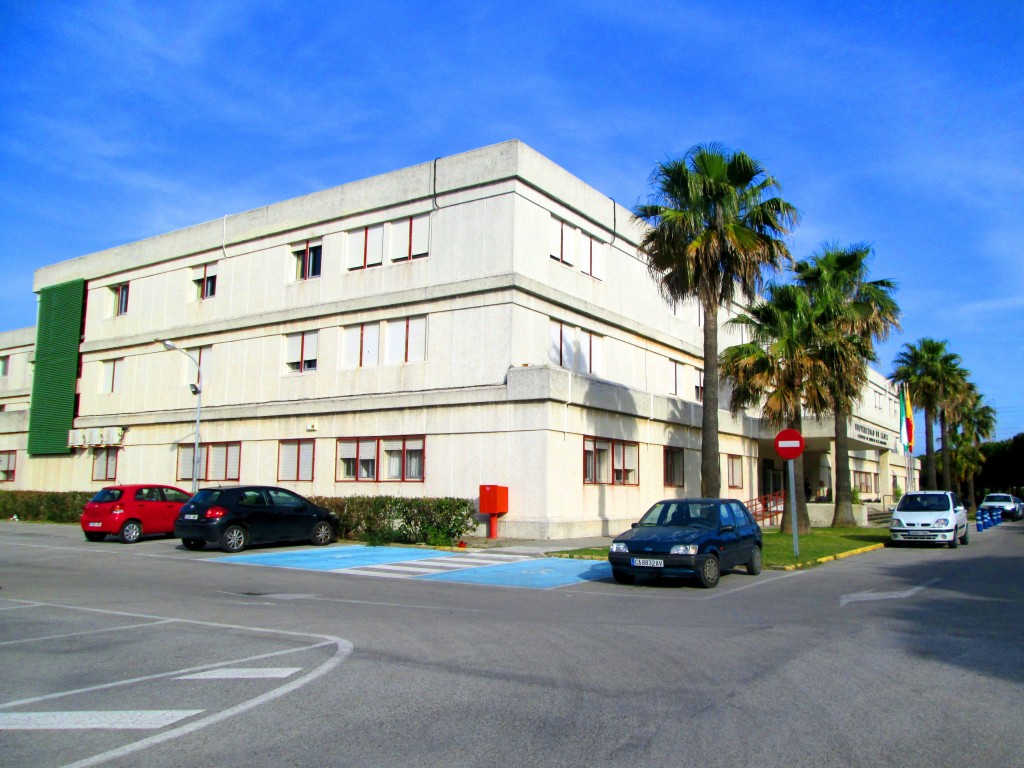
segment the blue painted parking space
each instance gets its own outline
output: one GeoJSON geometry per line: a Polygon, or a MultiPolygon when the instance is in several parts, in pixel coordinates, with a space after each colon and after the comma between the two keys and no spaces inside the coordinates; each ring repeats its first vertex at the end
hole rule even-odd
{"type": "Polygon", "coordinates": [[[491,550],[455,552],[441,550],[395,547],[370,547],[363,545],[343,545],[332,547],[282,551],[254,552],[217,558],[220,563],[308,570],[388,578],[402,578],[537,589],[549,589],[610,578],[611,572],[608,562],[534,557],[491,550]]]}
{"type": "Polygon", "coordinates": [[[456,582],[539,589],[550,589],[584,582],[611,578],[611,568],[608,562],[565,559],[561,558],[540,558],[520,562],[489,566],[454,572],[429,574],[421,577],[428,580],[456,582]]]}

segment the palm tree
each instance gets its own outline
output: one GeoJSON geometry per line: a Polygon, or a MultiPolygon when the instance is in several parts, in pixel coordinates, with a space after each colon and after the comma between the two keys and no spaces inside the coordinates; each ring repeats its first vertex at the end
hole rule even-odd
{"type": "Polygon", "coordinates": [[[906,343],[894,360],[895,368],[889,379],[907,386],[914,401],[925,410],[925,457],[924,478],[926,489],[937,490],[937,479],[934,440],[934,422],[945,401],[944,390],[953,376],[953,369],[960,369],[960,357],[948,351],[947,342],[924,337],[915,344],[906,343]]]}
{"type": "Polygon", "coordinates": [[[899,328],[899,308],[892,296],[896,285],[890,280],[867,281],[867,262],[871,255],[870,245],[862,243],[843,248],[835,244],[825,244],[811,261],[799,261],[793,266],[797,281],[809,291],[814,302],[829,305],[829,311],[842,335],[856,335],[866,347],[865,355],[858,360],[848,354],[844,357],[852,363],[850,370],[833,372],[828,385],[832,395],[836,452],[836,483],[832,527],[854,527],[856,523],[853,513],[848,434],[850,415],[863,390],[867,377],[867,363],[877,359],[874,353],[873,341],[886,339],[891,331],[899,328]]]}
{"type": "MultiPolygon", "coordinates": [[[[770,284],[766,291],[766,298],[750,306],[746,313],[731,320],[730,324],[745,326],[751,341],[729,347],[723,352],[721,361],[722,373],[733,382],[729,408],[735,413],[759,404],[762,416],[772,426],[801,430],[804,408],[817,416],[825,415],[833,405],[829,384],[837,372],[850,369],[850,355],[859,360],[865,351],[862,340],[855,336],[844,336],[837,330],[832,307],[812,302],[810,292],[800,286],[770,284]]],[[[794,517],[798,532],[807,532],[810,526],[804,493],[796,493],[796,509],[791,509],[788,497],[785,502],[781,528],[791,533],[794,517]]],[[[802,456],[794,460],[795,489],[803,488],[804,470],[802,456]]]]}
{"type": "Polygon", "coordinates": [[[943,488],[952,489],[952,467],[954,450],[951,441],[949,425],[952,419],[965,408],[970,395],[969,391],[968,372],[959,365],[959,358],[955,361],[946,361],[939,372],[940,398],[939,408],[940,432],[942,447],[942,456],[943,488]]]}
{"type": "Polygon", "coordinates": [[[693,146],[682,159],[657,164],[650,181],[653,190],[647,204],[637,205],[633,217],[650,225],[639,246],[664,295],[672,301],[695,297],[703,309],[704,397],[702,411],[701,461],[701,494],[708,497],[719,496],[721,485],[718,417],[719,395],[718,308],[731,303],[738,291],[751,301],[762,283],[764,270],[777,270],[781,261],[791,258],[783,239],[798,220],[798,213],[792,205],[778,196],[779,184],[758,162],[741,152],[730,152],[718,143],[693,146]]]}
{"type": "Polygon", "coordinates": [[[991,438],[995,430],[996,414],[995,409],[984,403],[984,397],[973,383],[968,383],[965,396],[956,416],[960,426],[951,440],[956,448],[954,462],[960,474],[960,479],[967,482],[966,498],[970,507],[975,507],[975,476],[981,469],[985,456],[981,449],[981,442],[991,438]]]}

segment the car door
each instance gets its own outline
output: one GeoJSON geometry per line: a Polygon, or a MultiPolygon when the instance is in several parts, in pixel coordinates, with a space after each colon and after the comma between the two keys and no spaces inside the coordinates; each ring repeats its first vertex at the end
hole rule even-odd
{"type": "Polygon", "coordinates": [[[739,558],[736,564],[744,564],[748,562],[753,550],[757,543],[757,525],[749,511],[738,501],[728,503],[732,509],[734,520],[736,524],[739,541],[739,558]]]}
{"type": "Polygon", "coordinates": [[[722,502],[718,504],[719,512],[720,567],[722,571],[734,567],[739,562],[740,552],[740,537],[737,532],[737,526],[731,508],[728,503],[722,502]]]}
{"type": "Polygon", "coordinates": [[[175,522],[184,503],[188,501],[189,495],[175,488],[168,487],[159,488],[163,502],[161,506],[162,531],[168,533],[173,532],[175,522]]]}
{"type": "Polygon", "coordinates": [[[239,522],[245,526],[249,533],[250,541],[255,542],[278,541],[278,522],[274,507],[263,488],[242,488],[236,507],[239,522]]]}
{"type": "Polygon", "coordinates": [[[279,540],[299,540],[309,538],[314,522],[315,514],[312,508],[299,496],[283,489],[270,488],[266,491],[274,506],[274,515],[277,527],[279,540]]]}
{"type": "MultiPolygon", "coordinates": [[[[162,512],[162,497],[158,487],[139,487],[134,492],[130,514],[141,522],[144,534],[159,533],[166,532],[162,512]]],[[[173,529],[173,520],[170,527],[173,529]]]]}
{"type": "Polygon", "coordinates": [[[959,534],[961,528],[966,531],[968,524],[967,513],[966,508],[962,501],[956,493],[951,494],[953,503],[956,529],[956,534],[959,534]]]}

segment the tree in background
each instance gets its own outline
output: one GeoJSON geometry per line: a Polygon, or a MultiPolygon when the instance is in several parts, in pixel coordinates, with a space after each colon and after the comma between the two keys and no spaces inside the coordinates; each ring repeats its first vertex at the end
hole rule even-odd
{"type": "Polygon", "coordinates": [[[934,438],[934,423],[941,409],[945,408],[950,382],[965,372],[960,366],[961,357],[948,351],[947,342],[923,337],[916,344],[906,343],[894,360],[895,368],[889,378],[893,381],[907,386],[915,404],[923,408],[925,415],[925,459],[924,474],[925,490],[937,490],[937,480],[934,438]]]}
{"type": "Polygon", "coordinates": [[[701,457],[701,495],[717,498],[721,488],[718,411],[720,376],[719,370],[718,307],[730,304],[738,292],[751,301],[762,283],[765,270],[775,271],[790,254],[783,239],[798,221],[798,211],[778,195],[779,183],[757,162],[744,153],[727,151],[720,143],[693,146],[682,159],[658,163],[649,181],[653,189],[647,204],[638,205],[633,216],[649,225],[639,247],[666,297],[675,301],[694,297],[703,309],[704,393],[702,411],[701,457]]]}
{"type": "Polygon", "coordinates": [[[892,281],[884,279],[869,281],[867,263],[871,255],[871,247],[862,243],[843,248],[835,244],[826,244],[808,261],[799,261],[794,266],[794,273],[799,284],[809,291],[812,302],[823,306],[820,317],[832,317],[838,333],[833,343],[838,344],[852,336],[860,340],[856,346],[838,354],[837,364],[846,367],[833,369],[832,376],[824,383],[831,395],[834,420],[836,453],[835,457],[836,483],[832,526],[837,527],[852,527],[857,524],[853,512],[848,433],[850,416],[867,380],[868,363],[877,360],[874,350],[874,341],[886,339],[893,329],[899,329],[900,309],[892,296],[896,286],[892,281]]]}

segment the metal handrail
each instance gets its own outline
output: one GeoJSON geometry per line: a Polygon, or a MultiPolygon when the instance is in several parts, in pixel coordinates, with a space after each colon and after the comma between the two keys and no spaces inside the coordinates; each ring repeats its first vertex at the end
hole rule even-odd
{"type": "Polygon", "coordinates": [[[779,491],[747,501],[745,505],[759,524],[773,526],[781,523],[784,501],[784,491],[779,491]]]}

